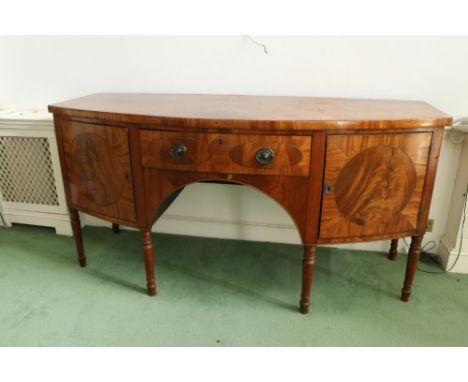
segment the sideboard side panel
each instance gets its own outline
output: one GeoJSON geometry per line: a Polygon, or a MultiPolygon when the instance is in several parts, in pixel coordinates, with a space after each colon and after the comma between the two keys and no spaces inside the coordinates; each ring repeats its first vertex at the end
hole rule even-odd
{"type": "Polygon", "coordinates": [[[426,175],[423,194],[420,208],[420,212],[418,224],[418,234],[424,234],[426,230],[429,214],[436,174],[442,142],[444,134],[444,127],[439,127],[434,129],[432,136],[432,138],[426,175]]]}
{"type": "Polygon", "coordinates": [[[131,163],[133,178],[133,184],[136,212],[136,217],[138,225],[141,228],[149,230],[151,229],[151,223],[147,218],[147,205],[144,186],[143,168],[141,164],[140,127],[131,124],[128,128],[129,133],[130,153],[131,163]]]}
{"type": "Polygon", "coordinates": [[[65,163],[66,159],[64,148],[63,139],[63,133],[62,135],[63,130],[64,120],[60,116],[54,115],[54,125],[58,150],[60,161],[60,165],[64,187],[66,201],[69,208],[71,206],[71,202],[69,182],[68,175],[65,163]]]}
{"type": "Polygon", "coordinates": [[[307,203],[307,223],[305,237],[305,244],[310,245],[317,243],[319,231],[322,196],[322,188],[325,162],[326,142],[326,136],[325,132],[317,132],[312,135],[311,152],[309,177],[309,181],[307,203]]]}

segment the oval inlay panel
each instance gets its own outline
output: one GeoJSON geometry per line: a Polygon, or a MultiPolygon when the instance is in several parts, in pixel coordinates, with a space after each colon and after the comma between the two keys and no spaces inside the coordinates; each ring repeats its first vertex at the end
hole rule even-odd
{"type": "Polygon", "coordinates": [[[337,178],[334,194],[336,203],[341,213],[349,220],[361,226],[380,224],[384,224],[392,220],[407,204],[410,199],[416,183],[416,172],[411,158],[400,148],[389,146],[376,146],[363,151],[353,157],[343,168],[337,178]]]}
{"type": "Polygon", "coordinates": [[[72,169],[75,173],[74,178],[80,185],[80,190],[88,200],[98,205],[103,206],[114,204],[120,197],[122,193],[126,179],[126,177],[116,153],[109,144],[101,137],[95,134],[87,133],[81,133],[73,140],[72,149],[74,161],[72,164],[72,169]]]}

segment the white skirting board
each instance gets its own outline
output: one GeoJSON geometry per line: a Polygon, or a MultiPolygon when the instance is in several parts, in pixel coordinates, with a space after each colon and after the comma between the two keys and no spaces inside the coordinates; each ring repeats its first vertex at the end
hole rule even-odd
{"type": "Polygon", "coordinates": [[[5,222],[1,221],[1,224],[7,223],[7,227],[14,223],[53,227],[57,234],[71,236],[72,232],[69,216],[62,214],[57,214],[31,211],[13,210],[8,210],[8,212],[3,212],[2,215],[5,222]]]}
{"type": "Polygon", "coordinates": [[[445,270],[449,270],[454,273],[468,273],[468,252],[463,252],[463,246],[459,256],[458,257],[459,250],[459,246],[453,246],[445,235],[443,235],[440,242],[439,251],[439,256],[441,261],[441,265],[445,270]],[[456,262],[455,267],[454,264],[455,260],[456,262]]]}
{"type": "MultiPolygon", "coordinates": [[[[234,221],[223,219],[216,219],[200,217],[169,214],[163,214],[151,230],[156,233],[163,233],[181,235],[217,238],[241,240],[279,242],[283,243],[300,244],[300,239],[298,233],[293,225],[269,224],[256,222],[234,221]]],[[[80,214],[83,225],[111,227],[111,223],[91,216],[86,214],[80,214]]],[[[120,227],[124,229],[132,229],[124,226],[120,227]]]]}
{"type": "MultiPolygon", "coordinates": [[[[239,240],[282,243],[300,245],[301,243],[299,235],[294,225],[271,224],[260,222],[235,221],[224,219],[214,219],[180,215],[168,214],[164,214],[152,228],[152,232],[159,233],[204,237],[239,240]]],[[[383,252],[389,250],[389,241],[378,241],[380,242],[346,244],[338,245],[330,245],[332,247],[383,252]]],[[[82,225],[106,227],[111,227],[111,223],[86,214],[80,213],[82,225]]],[[[133,230],[132,228],[121,226],[122,229],[128,229],[133,230]]]]}
{"type": "MultiPolygon", "coordinates": [[[[297,244],[301,243],[299,234],[293,222],[287,213],[276,201],[249,187],[218,184],[209,184],[197,183],[186,187],[171,206],[160,218],[153,227],[153,232],[182,235],[229,239],[297,244]]],[[[389,241],[362,243],[340,245],[335,247],[364,250],[379,251],[388,251],[390,245],[389,241]]],[[[94,225],[111,227],[109,223],[87,215],[83,215],[82,223],[86,225],[94,225]]]]}

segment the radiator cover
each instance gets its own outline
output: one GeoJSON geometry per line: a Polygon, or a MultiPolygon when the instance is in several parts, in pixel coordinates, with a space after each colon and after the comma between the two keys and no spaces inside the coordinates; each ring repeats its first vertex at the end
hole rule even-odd
{"type": "Polygon", "coordinates": [[[14,223],[20,223],[54,227],[59,234],[72,235],[66,206],[53,123],[47,115],[43,118],[31,118],[34,116],[15,114],[0,118],[0,210],[3,219],[0,219],[0,224],[10,226],[14,223]]]}

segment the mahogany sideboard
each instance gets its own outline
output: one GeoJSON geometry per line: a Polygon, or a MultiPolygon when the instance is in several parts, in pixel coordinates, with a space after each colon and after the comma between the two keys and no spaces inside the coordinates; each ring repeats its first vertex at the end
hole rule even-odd
{"type": "Polygon", "coordinates": [[[423,102],[292,97],[152,94],[96,94],[48,106],[53,114],[67,200],[80,266],[86,265],[78,210],[112,222],[117,233],[120,223],[141,230],[148,296],[156,295],[151,227],[184,187],[194,182],[210,181],[248,185],[270,196],[286,210],[296,225],[304,247],[300,309],[302,313],[308,313],[315,258],[315,249],[318,244],[357,242],[392,239],[389,258],[395,259],[398,238],[412,236],[401,297],[402,301],[408,301],[420,254],[421,243],[426,227],[444,128],[452,123],[451,117],[423,102]]]}

